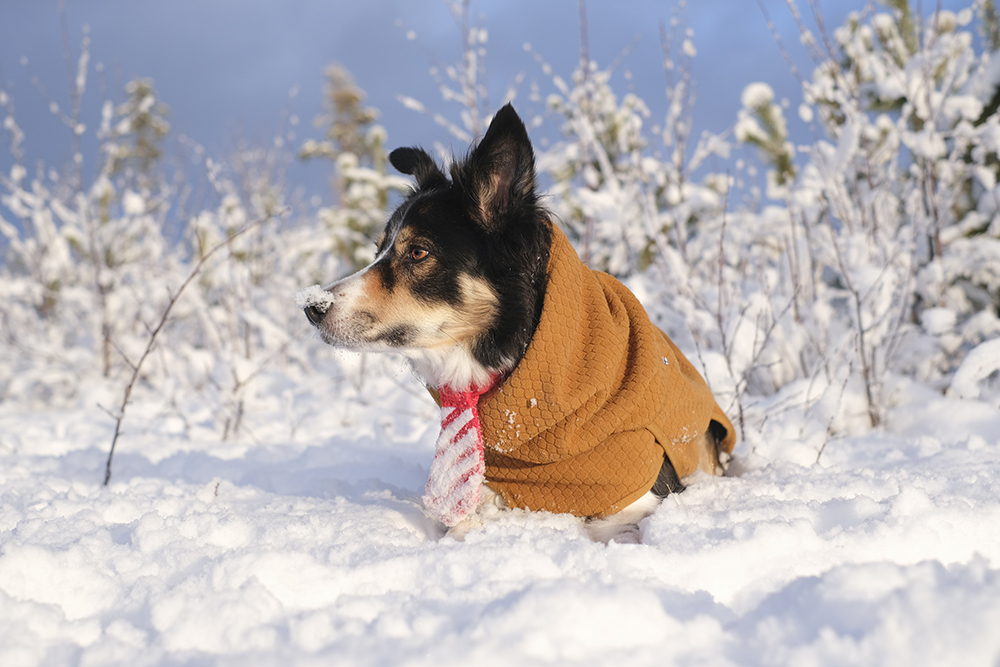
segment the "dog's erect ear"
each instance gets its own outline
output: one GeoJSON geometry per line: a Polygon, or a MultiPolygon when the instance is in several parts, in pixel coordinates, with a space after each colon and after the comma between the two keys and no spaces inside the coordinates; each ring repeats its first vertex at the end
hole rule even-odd
{"type": "Polygon", "coordinates": [[[416,177],[418,189],[426,186],[446,183],[447,179],[430,155],[420,148],[397,148],[389,154],[389,161],[399,172],[416,177]]]}
{"type": "Polygon", "coordinates": [[[452,167],[452,178],[463,190],[467,199],[470,216],[488,232],[493,233],[501,230],[508,215],[521,206],[535,203],[535,176],[533,152],[525,126],[511,105],[507,104],[496,113],[483,139],[471,152],[468,159],[452,167]]]}

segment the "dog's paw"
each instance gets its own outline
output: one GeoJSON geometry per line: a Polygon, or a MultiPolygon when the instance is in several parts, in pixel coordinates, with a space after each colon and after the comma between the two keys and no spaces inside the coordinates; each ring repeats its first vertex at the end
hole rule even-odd
{"type": "Polygon", "coordinates": [[[474,512],[446,531],[445,535],[457,541],[464,541],[467,534],[473,530],[482,528],[486,521],[494,520],[502,514],[507,508],[506,504],[502,497],[484,484],[482,488],[482,499],[474,512]]]}
{"type": "Polygon", "coordinates": [[[642,544],[642,533],[640,527],[636,524],[628,524],[620,527],[622,529],[612,536],[609,541],[621,544],[642,544]]]}
{"type": "Polygon", "coordinates": [[[483,526],[483,520],[476,514],[472,514],[446,531],[445,536],[460,542],[464,541],[468,533],[483,526]]]}
{"type": "Polygon", "coordinates": [[[597,520],[585,523],[584,526],[588,536],[593,541],[608,544],[612,542],[623,544],[641,544],[642,533],[637,523],[621,523],[597,520]]]}
{"type": "Polygon", "coordinates": [[[592,518],[585,520],[584,527],[588,535],[592,540],[606,544],[610,542],[637,544],[641,543],[641,530],[638,525],[640,521],[654,512],[660,503],[660,498],[651,492],[649,492],[619,512],[602,518],[592,518]]]}

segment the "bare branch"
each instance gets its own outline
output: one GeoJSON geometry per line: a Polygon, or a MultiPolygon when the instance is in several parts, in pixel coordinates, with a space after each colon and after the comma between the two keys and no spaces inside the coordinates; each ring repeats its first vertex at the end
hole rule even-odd
{"type": "Polygon", "coordinates": [[[272,218],[287,213],[287,208],[273,214],[269,214],[249,223],[217,244],[204,254],[194,266],[184,281],[171,297],[166,306],[158,323],[151,333],[144,352],[135,364],[129,381],[125,388],[122,401],[116,419],[116,426],[110,447],[106,464],[105,476],[103,484],[108,486],[112,473],[112,462],[117,442],[121,433],[121,427],[132,392],[137,381],[143,364],[154,348],[158,336],[168,321],[170,313],[187,286],[198,276],[208,259],[221,249],[228,246],[234,239],[258,227],[272,218]]]}

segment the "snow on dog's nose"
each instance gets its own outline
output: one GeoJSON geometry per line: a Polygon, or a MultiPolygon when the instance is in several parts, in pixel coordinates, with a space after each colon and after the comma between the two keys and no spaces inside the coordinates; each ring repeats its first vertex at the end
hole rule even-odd
{"type": "Polygon", "coordinates": [[[317,284],[303,289],[297,293],[295,298],[296,304],[299,308],[303,309],[307,318],[313,326],[319,326],[334,300],[334,295],[317,284]]]}

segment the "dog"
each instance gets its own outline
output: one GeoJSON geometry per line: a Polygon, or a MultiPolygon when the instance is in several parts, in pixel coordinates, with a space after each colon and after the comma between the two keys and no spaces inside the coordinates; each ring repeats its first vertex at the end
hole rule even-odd
{"type": "Polygon", "coordinates": [[[426,510],[458,539],[495,512],[509,507],[575,514],[595,541],[639,541],[638,521],[653,512],[662,498],[685,489],[681,478],[698,471],[717,476],[735,441],[735,431],[699,374],[664,333],[654,326],[634,296],[618,280],[587,268],[541,203],[536,189],[534,154],[523,122],[509,103],[497,112],[482,140],[445,173],[422,148],[398,148],[388,158],[397,170],[415,178],[415,186],[389,218],[378,241],[375,259],[365,269],[325,287],[306,288],[296,299],[325,343],[360,352],[395,352],[405,356],[442,408],[442,427],[424,498],[426,510]]]}

